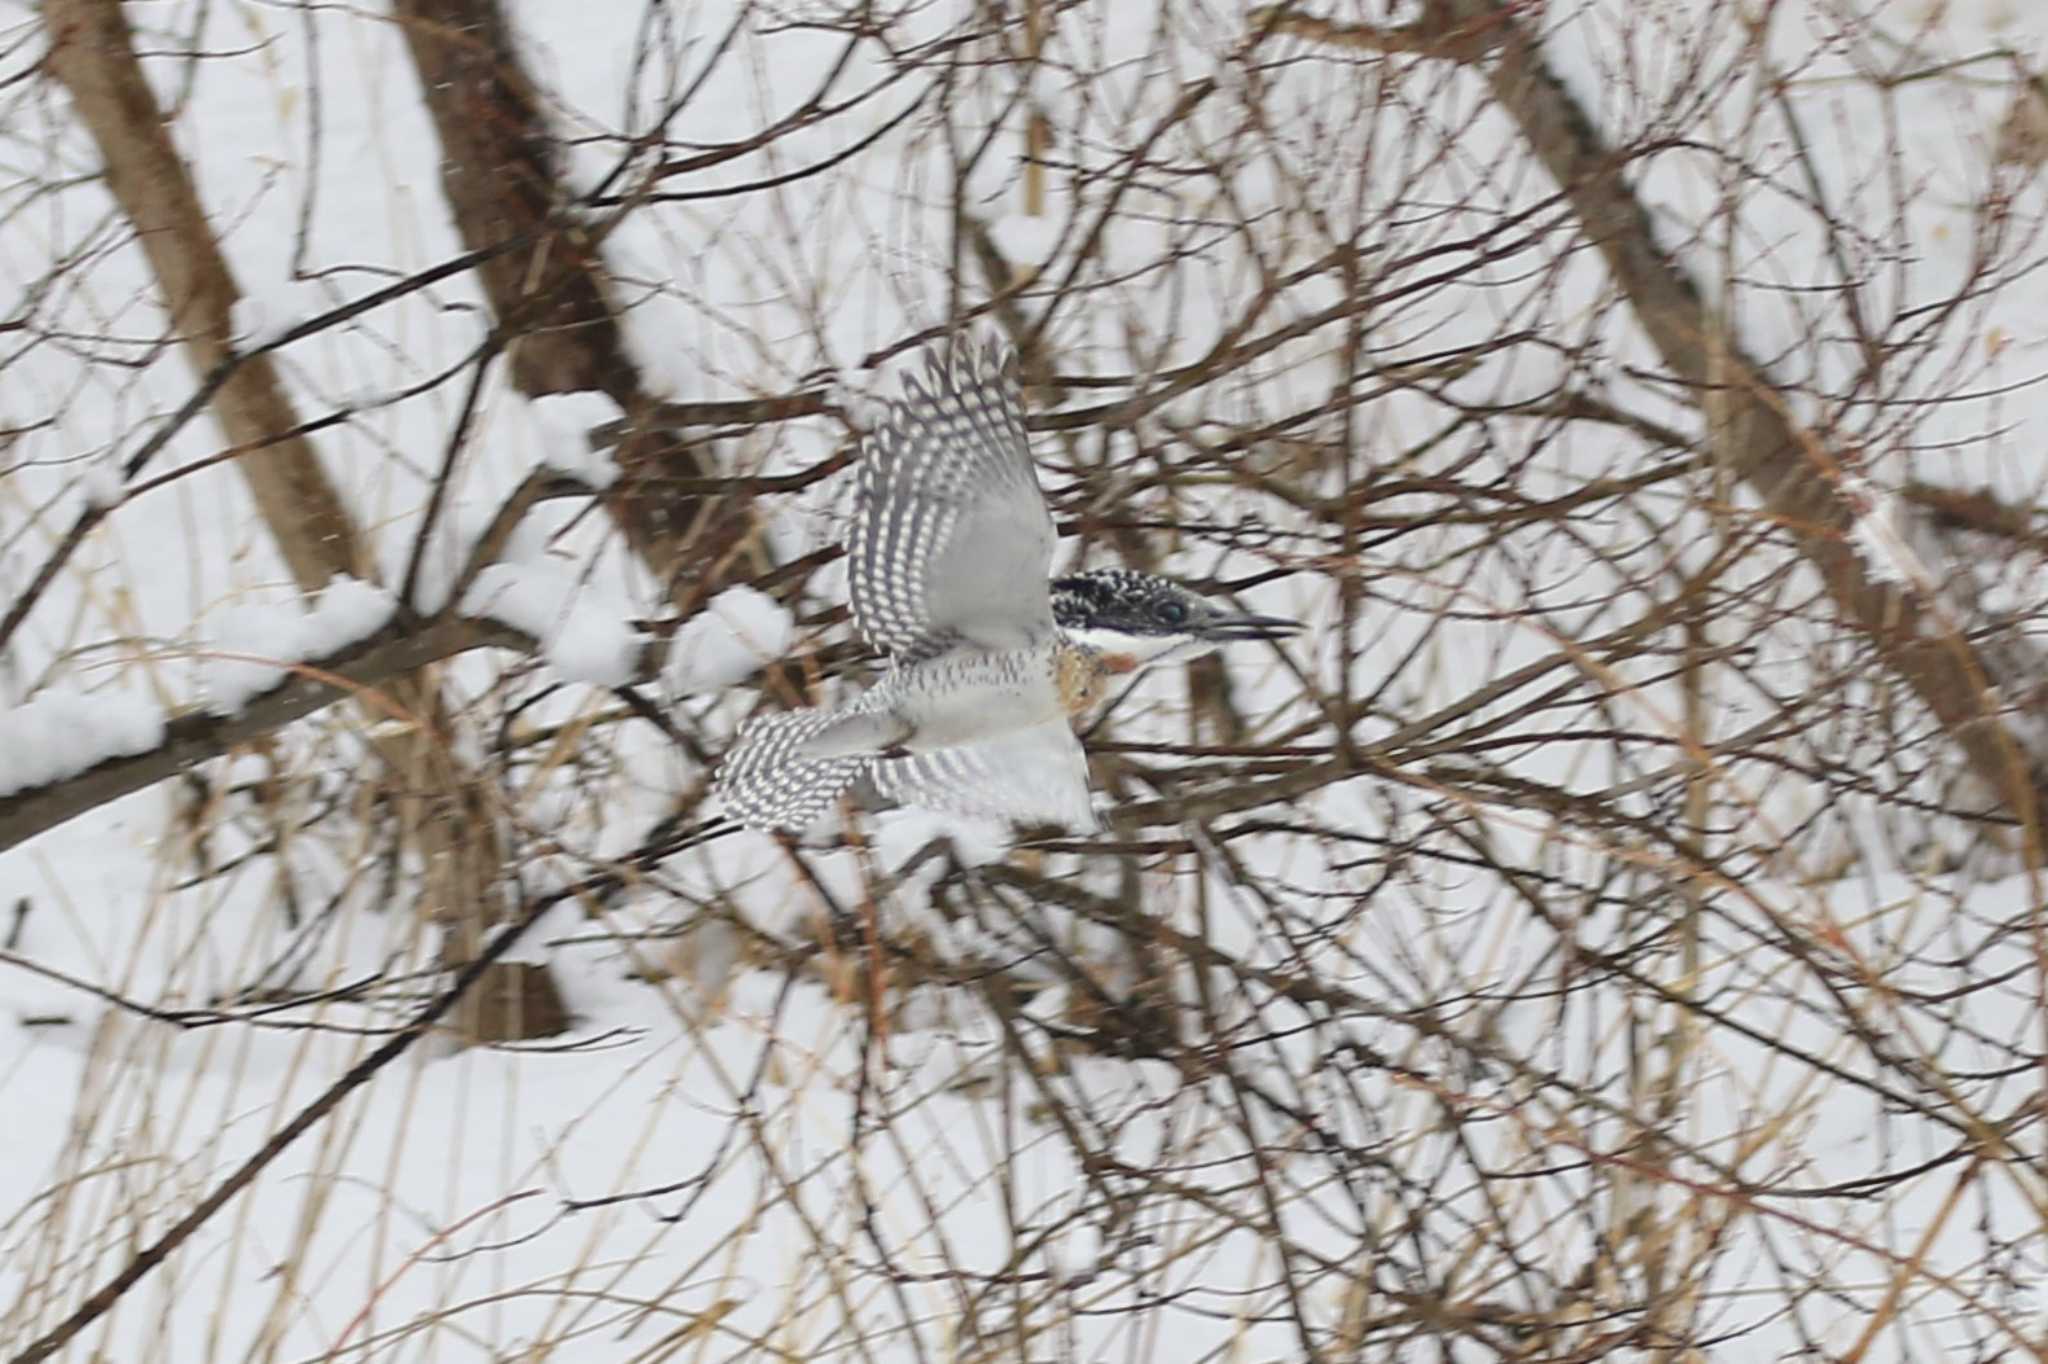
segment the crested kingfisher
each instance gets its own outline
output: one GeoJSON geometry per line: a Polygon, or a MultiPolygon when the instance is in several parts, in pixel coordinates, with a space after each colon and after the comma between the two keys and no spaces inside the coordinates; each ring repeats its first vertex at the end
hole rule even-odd
{"type": "Polygon", "coordinates": [[[1196,658],[1232,640],[1280,639],[1301,629],[1296,621],[1226,611],[1169,579],[1116,567],[1048,579],[1056,531],[1034,470],[1007,346],[957,341],[927,354],[925,379],[905,378],[904,392],[865,440],[848,552],[850,609],[864,638],[890,660],[881,680],[844,707],[760,714],[745,726],[718,771],[715,788],[728,812],[750,828],[800,830],[846,795],[961,814],[1096,830],[1084,753],[1071,724],[1102,697],[1109,679],[1163,661],[1196,658]]]}

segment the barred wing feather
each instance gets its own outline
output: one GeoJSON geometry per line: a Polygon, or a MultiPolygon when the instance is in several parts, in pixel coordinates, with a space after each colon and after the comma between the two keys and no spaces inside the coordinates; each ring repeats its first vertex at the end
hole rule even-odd
{"type": "Polygon", "coordinates": [[[1055,531],[1033,468],[1015,387],[1005,371],[1009,352],[997,342],[977,346],[962,342],[944,353],[928,352],[925,379],[906,379],[904,395],[869,437],[860,469],[857,513],[849,546],[849,593],[854,617],[871,645],[906,663],[934,656],[962,640],[991,649],[1031,648],[1054,630],[1047,583],[1055,531]]]}
{"type": "Polygon", "coordinates": [[[813,709],[757,716],[745,726],[717,772],[715,790],[729,814],[749,828],[801,830],[818,820],[862,774],[871,760],[864,757],[841,757],[798,761],[794,755],[806,743],[842,720],[836,712],[813,709]]]}

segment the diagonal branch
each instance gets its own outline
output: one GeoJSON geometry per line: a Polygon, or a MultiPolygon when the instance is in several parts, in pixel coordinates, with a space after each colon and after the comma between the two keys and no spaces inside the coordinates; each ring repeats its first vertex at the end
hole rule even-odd
{"type": "Polygon", "coordinates": [[[1981,651],[1951,623],[1969,614],[1911,584],[1898,584],[1856,552],[1856,532],[1864,509],[1823,437],[1792,418],[1792,405],[1709,307],[1693,278],[1656,243],[1647,209],[1622,175],[1623,158],[1604,142],[1594,123],[1545,63],[1537,36],[1500,0],[1432,0],[1419,22],[1396,31],[1337,24],[1300,14],[1259,10],[1280,32],[1358,49],[1425,52],[1472,65],[1554,179],[1664,363],[1700,397],[1715,430],[1713,454],[1745,482],[1823,580],[1840,611],[1861,630],[1887,667],[1911,687],[1961,749],[1974,773],[2017,816],[2030,846],[2039,844],[2038,811],[2048,780],[2048,755],[2031,752],[2004,717],[2004,698],[2029,697],[2048,663],[2029,647],[1981,651]]]}
{"type": "MultiPolygon", "coordinates": [[[[264,355],[234,360],[233,312],[242,290],[206,215],[194,178],[172,143],[164,114],[144,74],[120,0],[47,0],[41,17],[49,38],[48,68],[67,90],[102,159],[107,188],[133,226],[182,350],[198,376],[224,375],[209,402],[232,444],[246,451],[234,462],[300,591],[312,595],[337,574],[372,577],[370,550],[314,446],[302,430],[278,368],[264,355]]],[[[420,848],[428,871],[421,907],[450,928],[445,947],[457,956],[473,949],[476,927],[497,912],[503,859],[477,783],[440,735],[449,714],[432,677],[391,677],[391,691],[422,723],[396,732],[373,732],[372,743],[402,794],[403,827],[420,848]]],[[[486,271],[516,258],[508,253],[477,256],[486,271]]],[[[481,1017],[466,1006],[465,1021],[481,1017]]]]}
{"type": "MultiPolygon", "coordinates": [[[[504,647],[529,652],[536,647],[533,639],[495,621],[450,617],[425,624],[399,622],[330,654],[296,663],[281,684],[254,697],[230,716],[192,711],[169,722],[162,743],[141,753],[106,759],[73,775],[0,798],[0,853],[100,805],[144,789],[351,696],[359,696],[445,658],[479,647],[504,647]]],[[[382,699],[384,709],[402,708],[417,724],[422,718],[396,701],[382,699]]],[[[441,742],[442,735],[424,734],[427,743],[441,742]]]]}
{"type": "MultiPolygon", "coordinates": [[[[623,477],[606,493],[606,507],[635,553],[659,580],[694,598],[712,575],[705,571],[751,529],[743,499],[708,499],[679,495],[671,475],[700,479],[712,470],[697,448],[673,438],[626,344],[618,305],[601,249],[608,223],[588,223],[570,208],[576,199],[559,172],[556,142],[535,81],[525,68],[510,20],[496,0],[395,0],[391,10],[404,36],[441,149],[441,186],[456,229],[472,251],[513,236],[522,246],[480,262],[477,276],[507,342],[514,386],[529,397],[578,392],[604,392],[626,416],[614,456],[623,477]]],[[[820,395],[799,395],[786,415],[824,408],[820,395]]],[[[612,211],[621,216],[635,207],[630,201],[612,211]]]]}

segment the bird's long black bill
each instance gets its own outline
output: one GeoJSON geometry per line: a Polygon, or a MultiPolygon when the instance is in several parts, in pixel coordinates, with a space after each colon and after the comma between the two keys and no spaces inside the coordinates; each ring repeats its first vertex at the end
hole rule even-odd
{"type": "Polygon", "coordinates": [[[1203,632],[1209,638],[1227,641],[1284,639],[1299,633],[1305,627],[1299,622],[1285,618],[1246,614],[1221,616],[1207,623],[1203,632]]]}

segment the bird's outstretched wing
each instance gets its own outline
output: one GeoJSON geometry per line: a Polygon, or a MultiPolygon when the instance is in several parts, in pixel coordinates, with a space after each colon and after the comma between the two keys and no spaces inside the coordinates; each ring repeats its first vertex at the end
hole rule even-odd
{"type": "Polygon", "coordinates": [[[716,790],[728,813],[746,826],[759,829],[802,830],[821,817],[856,780],[869,770],[871,760],[862,755],[805,760],[798,757],[805,744],[842,721],[841,714],[819,708],[755,716],[742,730],[734,747],[728,752],[717,773],[716,790]]]}
{"type": "Polygon", "coordinates": [[[874,759],[865,780],[886,801],[964,815],[1003,818],[1015,823],[1050,823],[1090,832],[1100,827],[1090,799],[1085,753],[1064,717],[974,743],[893,758],[874,759]]]}
{"type": "Polygon", "coordinates": [[[928,352],[925,378],[907,378],[903,397],[891,404],[886,418],[868,437],[859,475],[856,518],[849,546],[849,593],[854,617],[871,645],[906,663],[936,655],[964,640],[990,649],[1026,648],[1048,637],[1053,629],[1047,582],[1055,531],[1033,468],[1015,387],[1006,372],[1008,348],[994,341],[979,346],[957,341],[945,353],[928,352]]]}

